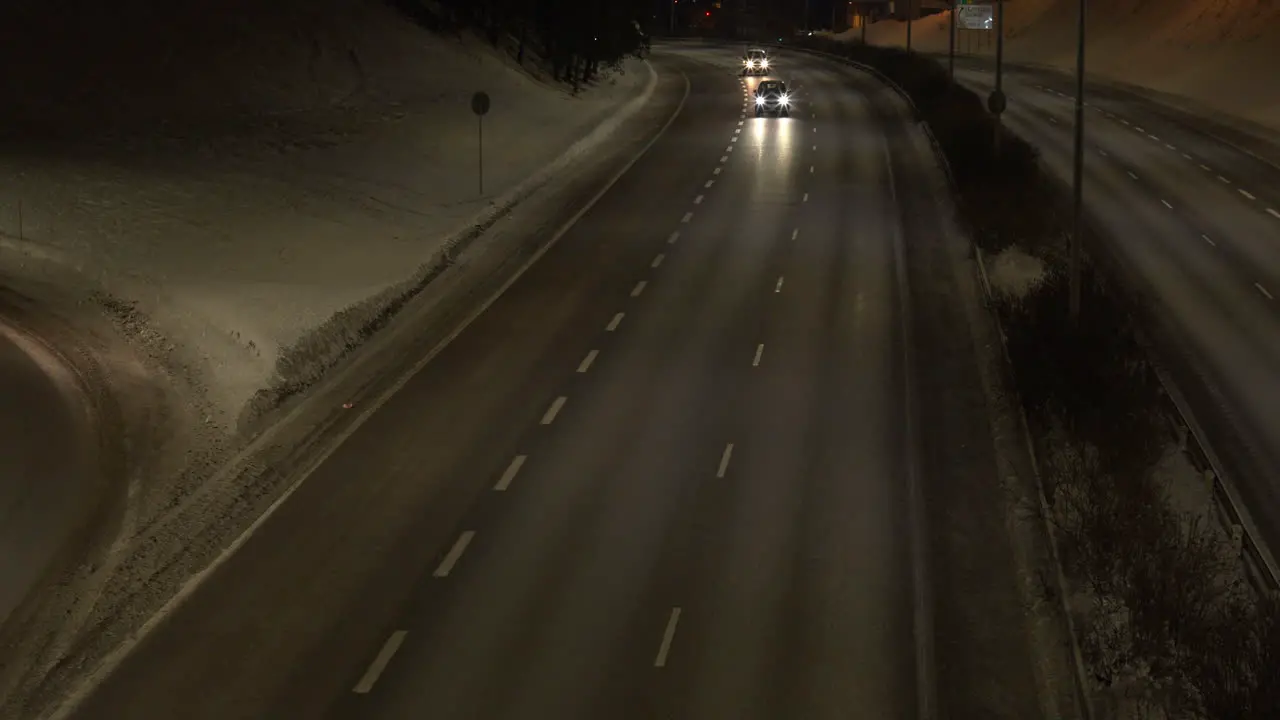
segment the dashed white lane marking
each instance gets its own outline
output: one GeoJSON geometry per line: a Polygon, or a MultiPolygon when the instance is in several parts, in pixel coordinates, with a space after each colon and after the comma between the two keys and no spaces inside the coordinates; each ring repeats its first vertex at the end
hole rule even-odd
{"type": "Polygon", "coordinates": [[[1217,176],[1220,181],[1226,184],[1230,184],[1231,181],[1227,178],[1221,175],[1217,176]]]}
{"type": "Polygon", "coordinates": [[[759,344],[756,350],[752,363],[752,367],[758,367],[761,361],[762,355],[764,348],[764,344],[759,344]]]}
{"type": "MultiPolygon", "coordinates": [[[[502,474],[493,489],[500,492],[505,491],[509,488],[513,481],[524,465],[527,459],[527,455],[516,455],[502,474]]],[[[592,350],[579,366],[577,372],[582,373],[586,372],[592,362],[595,358],[597,354],[597,350],[592,350]]]]}
{"type": "Polygon", "coordinates": [[[619,312],[614,316],[606,327],[606,332],[611,332],[615,331],[623,319],[626,314],[619,312]]]}
{"type": "Polygon", "coordinates": [[[735,128],[734,132],[735,134],[739,134],[741,131],[741,129],[739,128],[735,128]]]}
{"type": "Polygon", "coordinates": [[[1099,149],[1098,151],[1100,155],[1104,157],[1108,157],[1109,156],[1106,150],[1104,149],[1099,149]]]}
{"type": "Polygon", "coordinates": [[[714,184],[714,180],[709,180],[704,184],[704,188],[710,188],[714,184]]]}
{"type": "Polygon", "coordinates": [[[791,235],[791,239],[794,240],[797,238],[798,234],[798,229],[794,229],[791,235]]]}
{"type": "Polygon", "coordinates": [[[718,478],[724,478],[731,459],[734,447],[733,443],[726,444],[726,446],[722,454],[717,471],[716,476],[718,478]]]}
{"type": "Polygon", "coordinates": [[[741,119],[738,124],[738,126],[742,126],[744,123],[741,119]]]}
{"type": "Polygon", "coordinates": [[[1191,155],[1187,153],[1183,152],[1182,155],[1185,159],[1189,160],[1193,159],[1191,155]]]}
{"type": "Polygon", "coordinates": [[[468,530],[463,532],[456,541],[434,572],[433,575],[439,578],[447,577],[460,559],[472,541],[476,533],[472,530],[468,530]]]}
{"type": "Polygon", "coordinates": [[[687,224],[693,218],[693,214],[690,210],[690,212],[686,212],[682,218],[681,222],[687,224]]]}
{"type": "Polygon", "coordinates": [[[1238,189],[1238,191],[1241,195],[1250,200],[1256,200],[1256,197],[1247,191],[1243,189],[1238,189]]]}
{"type": "Polygon", "coordinates": [[[1177,148],[1177,147],[1171,144],[1167,143],[1166,144],[1166,148],[1176,152],[1177,148]]]}
{"type": "Polygon", "coordinates": [[[816,151],[817,147],[815,143],[812,147],[812,150],[816,151]]]}
{"type": "Polygon", "coordinates": [[[725,155],[721,157],[719,162],[722,163],[726,162],[728,159],[728,157],[729,156],[725,155]]]}
{"type": "Polygon", "coordinates": [[[701,204],[703,200],[704,196],[700,194],[696,196],[694,200],[694,204],[701,204]]]}
{"type": "Polygon", "coordinates": [[[817,128],[815,126],[813,129],[814,134],[815,133],[817,132],[817,128]]]}
{"type": "Polygon", "coordinates": [[[642,280],[637,283],[633,289],[631,293],[631,297],[637,297],[641,295],[647,285],[647,281],[642,280]]]}
{"type": "Polygon", "coordinates": [[[1153,134],[1148,133],[1148,137],[1154,141],[1159,141],[1160,139],[1159,137],[1153,134]]]}
{"type": "Polygon", "coordinates": [[[1121,118],[1121,122],[1125,125],[1131,125],[1131,124],[1128,120],[1121,118]]]}
{"type": "Polygon", "coordinates": [[[362,694],[369,693],[403,642],[407,632],[402,630],[397,630],[391,634],[369,667],[353,689],[353,693],[362,694]]]}
{"type": "Polygon", "coordinates": [[[1204,164],[1200,164],[1200,168],[1205,171],[1210,171],[1212,170],[1208,165],[1204,164]]]}
{"type": "Polygon", "coordinates": [[[1174,207],[1166,200],[1162,199],[1161,201],[1167,208],[1171,209],[1174,207]]]}
{"type": "Polygon", "coordinates": [[[734,148],[733,144],[726,147],[726,152],[733,152],[734,148]]]}
{"type": "Polygon", "coordinates": [[[1049,121],[1054,124],[1058,124],[1058,120],[1055,118],[1057,117],[1049,117],[1049,121]]]}
{"type": "Polygon", "coordinates": [[[1259,283],[1254,283],[1255,288],[1269,300],[1274,300],[1274,298],[1270,292],[1264,287],[1259,283]]]}
{"type": "Polygon", "coordinates": [[[775,293],[780,293],[784,283],[784,279],[781,275],[777,281],[775,288],[775,293]]]}
{"type": "Polygon", "coordinates": [[[667,240],[667,244],[674,244],[678,241],[680,234],[678,231],[673,231],[669,236],[667,240]]]}
{"type": "Polygon", "coordinates": [[[553,422],[563,407],[567,400],[567,396],[559,396],[553,401],[544,414],[540,421],[541,425],[548,425],[553,422]]]}
{"type": "Polygon", "coordinates": [[[803,194],[802,202],[807,202],[809,198],[809,194],[807,192],[803,194]]]}
{"type": "Polygon", "coordinates": [[[1266,212],[1276,218],[1280,219],[1280,212],[1273,208],[1266,208],[1266,212]]]}
{"type": "Polygon", "coordinates": [[[1142,127],[1138,126],[1135,126],[1135,131],[1141,133],[1145,133],[1145,131],[1142,127]]]}
{"type": "Polygon", "coordinates": [[[1132,177],[1130,178],[1137,181],[1138,177],[1135,173],[1131,171],[1127,171],[1129,176],[1132,177]]]}
{"type": "Polygon", "coordinates": [[[731,138],[731,142],[733,143],[735,143],[737,142],[739,138],[736,136],[735,136],[731,138]]]}
{"type": "Polygon", "coordinates": [[[713,174],[717,175],[721,173],[721,167],[717,167],[713,169],[713,174]]]}
{"type": "Polygon", "coordinates": [[[814,166],[811,165],[809,169],[810,174],[814,173],[814,166]]]}
{"type": "Polygon", "coordinates": [[[1212,246],[1216,246],[1216,244],[1209,236],[1202,234],[1202,239],[1203,239],[1212,246]]]}
{"type": "Polygon", "coordinates": [[[666,625],[663,635],[654,663],[654,667],[664,667],[674,638],[681,613],[681,607],[674,607],[672,610],[666,625]]]}
{"type": "Polygon", "coordinates": [[[655,256],[655,257],[651,263],[651,268],[657,268],[661,265],[665,258],[665,255],[661,253],[655,256]]]}

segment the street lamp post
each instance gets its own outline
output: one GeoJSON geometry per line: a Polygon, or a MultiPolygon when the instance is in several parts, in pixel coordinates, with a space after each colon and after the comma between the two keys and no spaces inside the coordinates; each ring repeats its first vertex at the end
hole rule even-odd
{"type": "Polygon", "coordinates": [[[671,0],[669,7],[670,11],[669,14],[669,35],[674,36],[674,31],[676,7],[676,0],[671,0]]]}
{"type": "Polygon", "coordinates": [[[1007,106],[1007,98],[1003,90],[1004,0],[997,0],[996,21],[996,32],[997,36],[996,51],[995,87],[989,99],[989,109],[995,117],[994,130],[994,149],[999,154],[1001,145],[1001,117],[1007,106]]]}
{"type": "Polygon", "coordinates": [[[912,48],[912,30],[914,3],[915,0],[907,0],[907,14],[906,37],[906,48],[907,52],[911,52],[912,48]]]}
{"type": "Polygon", "coordinates": [[[1082,222],[1084,118],[1085,65],[1087,0],[1078,0],[1079,6],[1077,41],[1077,76],[1076,81],[1073,192],[1073,231],[1070,255],[1070,304],[1069,311],[1072,322],[1078,322],[1081,302],[1082,262],[1082,222]]]}
{"type": "Polygon", "coordinates": [[[959,0],[951,0],[951,5],[949,31],[949,77],[954,83],[955,40],[956,42],[956,17],[959,0]]]}

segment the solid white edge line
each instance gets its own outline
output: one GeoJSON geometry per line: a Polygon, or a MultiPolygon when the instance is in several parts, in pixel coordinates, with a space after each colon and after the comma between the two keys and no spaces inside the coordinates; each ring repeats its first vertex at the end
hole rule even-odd
{"type": "Polygon", "coordinates": [[[567,400],[567,396],[558,396],[551,404],[545,412],[540,421],[540,425],[550,425],[554,420],[565,404],[567,400]]]}
{"type": "MultiPolygon", "coordinates": [[[[673,113],[653,137],[572,216],[519,268],[486,300],[477,307],[451,332],[385,392],[362,406],[362,410],[330,445],[317,454],[311,463],[268,508],[204,568],[191,575],[176,593],[123,642],[110,651],[83,678],[44,720],[67,720],[102,682],[115,672],[126,656],[191,596],[206,580],[232,557],[297,491],[314,472],[383,405],[401,389],[513,285],[593,208],[604,196],[652,147],[663,136],[683,110],[691,91],[691,84],[685,72],[678,71],[684,80],[685,90],[673,113]]],[[[656,84],[656,72],[647,61],[643,61],[654,75],[656,84]]]]}
{"type": "MultiPolygon", "coordinates": [[[[508,489],[527,460],[527,455],[516,455],[509,464],[500,477],[494,487],[494,491],[502,492],[508,489]]],[[[579,368],[578,372],[585,372],[585,366],[589,366],[597,351],[592,350],[584,364],[579,368]]]]}
{"type": "Polygon", "coordinates": [[[664,667],[672,645],[681,613],[681,607],[674,607],[671,612],[664,630],[663,636],[654,662],[654,666],[659,668],[664,667]]]}
{"type": "Polygon", "coordinates": [[[576,369],[576,373],[586,373],[594,362],[598,355],[598,349],[592,349],[587,354],[576,369]]]}
{"type": "Polygon", "coordinates": [[[383,646],[364,674],[353,689],[355,694],[366,694],[371,691],[373,687],[402,644],[407,632],[403,630],[397,630],[386,640],[383,646]]]}
{"type": "Polygon", "coordinates": [[[732,457],[734,447],[734,443],[728,443],[723,451],[717,470],[716,477],[721,478],[725,477],[726,472],[732,457]]]}
{"type": "MultiPolygon", "coordinates": [[[[909,503],[910,543],[913,583],[913,632],[915,643],[917,706],[917,716],[922,720],[935,720],[938,716],[936,708],[937,700],[933,620],[931,605],[932,588],[929,582],[924,536],[924,504],[920,479],[918,450],[921,446],[914,410],[915,390],[912,380],[913,355],[910,295],[907,277],[904,241],[900,222],[894,224],[892,230],[893,249],[902,342],[902,367],[909,369],[902,374],[905,412],[905,434],[907,445],[905,464],[909,503]]],[[[887,134],[882,133],[881,139],[890,195],[896,218],[901,218],[902,210],[897,198],[895,173],[887,134]]]]}
{"type": "Polygon", "coordinates": [[[458,561],[459,561],[474,538],[477,533],[473,530],[469,530],[461,533],[446,555],[433,573],[433,576],[439,578],[445,578],[452,572],[458,561]]]}

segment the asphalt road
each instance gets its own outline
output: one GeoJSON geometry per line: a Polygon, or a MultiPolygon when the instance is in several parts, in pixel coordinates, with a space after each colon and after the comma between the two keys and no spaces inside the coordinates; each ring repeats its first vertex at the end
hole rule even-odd
{"type": "MultiPolygon", "coordinates": [[[[1239,491],[1267,546],[1280,549],[1280,402],[1280,260],[1280,171],[1254,153],[1220,139],[1213,129],[1189,123],[1139,98],[1105,89],[1086,97],[1085,205],[1096,223],[1106,233],[1117,258],[1156,302],[1170,369],[1239,491]]],[[[1009,97],[1008,126],[1039,149],[1048,169],[1068,183],[1072,176],[1074,86],[1059,76],[1044,72],[1013,71],[1006,74],[1005,89],[1009,97]]],[[[958,68],[957,78],[984,95],[995,85],[992,73],[958,68]]]]}
{"type": "Polygon", "coordinates": [[[4,623],[55,564],[86,520],[100,494],[95,470],[96,457],[86,404],[67,368],[43,347],[18,330],[0,324],[0,624],[4,623]]]}
{"type": "Polygon", "coordinates": [[[945,282],[906,309],[904,245],[928,251],[938,232],[921,158],[904,146],[902,126],[888,134],[857,87],[818,61],[795,58],[787,76],[800,100],[793,119],[753,118],[730,51],[694,49],[654,56],[667,72],[658,101],[669,102],[682,70],[691,90],[682,112],[654,147],[533,267],[325,461],[295,495],[78,709],[79,718],[630,718],[914,718],[923,669],[952,717],[1036,718],[1032,659],[1008,547],[989,424],[974,416],[973,348],[937,335],[959,330],[945,282]],[[932,352],[927,380],[908,349],[932,352]]]}

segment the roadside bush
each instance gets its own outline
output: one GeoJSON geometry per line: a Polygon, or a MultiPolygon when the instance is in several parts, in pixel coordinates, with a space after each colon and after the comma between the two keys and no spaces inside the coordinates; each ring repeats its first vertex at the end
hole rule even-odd
{"type": "Polygon", "coordinates": [[[1039,169],[1037,154],[1029,144],[996,126],[976,94],[950,83],[945,68],[932,60],[901,51],[817,39],[811,47],[868,64],[901,86],[912,98],[951,166],[962,221],[984,254],[995,255],[1014,245],[1044,262],[1045,276],[1022,296],[998,298],[996,308],[1005,331],[1014,382],[1030,425],[1074,606],[1080,621],[1080,644],[1094,681],[1093,691],[1102,717],[1250,719],[1280,718],[1280,600],[1256,597],[1242,580],[1238,557],[1216,526],[1174,511],[1154,470],[1171,443],[1160,386],[1139,335],[1137,300],[1108,279],[1106,267],[1086,261],[1079,323],[1071,323],[1067,315],[1067,223],[1059,210],[1062,198],[1039,169]]]}

